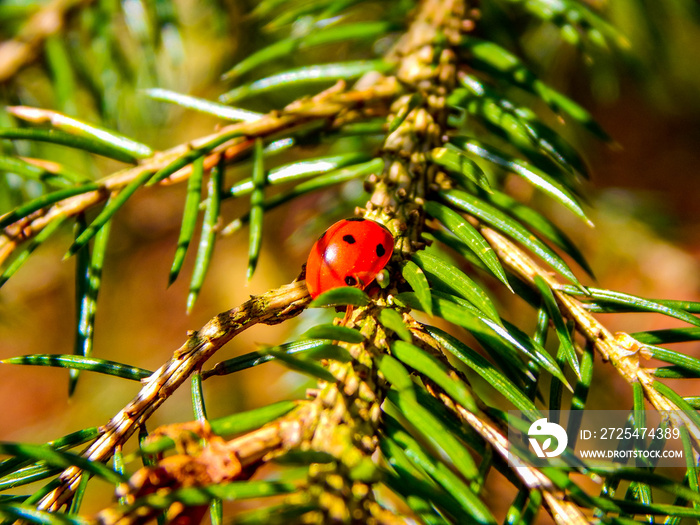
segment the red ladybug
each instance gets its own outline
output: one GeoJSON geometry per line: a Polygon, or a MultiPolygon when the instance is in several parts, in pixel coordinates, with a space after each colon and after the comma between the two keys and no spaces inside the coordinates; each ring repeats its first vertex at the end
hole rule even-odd
{"type": "Polygon", "coordinates": [[[386,265],[392,255],[394,242],[392,235],[384,226],[371,220],[360,218],[348,218],[340,221],[331,226],[314,244],[308,258],[306,268],[306,281],[309,292],[313,299],[329,289],[345,286],[353,286],[362,289],[371,283],[386,265]]]}

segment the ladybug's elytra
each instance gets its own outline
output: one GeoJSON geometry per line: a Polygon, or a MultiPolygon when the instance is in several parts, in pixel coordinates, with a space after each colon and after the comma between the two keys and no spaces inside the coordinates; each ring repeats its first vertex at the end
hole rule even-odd
{"type": "Polygon", "coordinates": [[[362,289],[369,285],[387,264],[393,252],[394,239],[392,235],[383,225],[371,220],[360,218],[348,218],[340,221],[331,226],[314,244],[308,258],[306,268],[306,283],[311,297],[315,298],[325,291],[342,286],[353,286],[362,289]]]}

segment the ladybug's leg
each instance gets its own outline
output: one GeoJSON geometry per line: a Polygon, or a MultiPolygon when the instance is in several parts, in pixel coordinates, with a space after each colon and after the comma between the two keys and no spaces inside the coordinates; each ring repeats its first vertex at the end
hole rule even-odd
{"type": "MultiPolygon", "coordinates": [[[[356,287],[361,290],[365,288],[366,285],[362,279],[357,274],[353,274],[353,275],[346,277],[345,282],[350,286],[356,287]]],[[[353,309],[353,305],[348,305],[346,308],[346,312],[342,322],[342,326],[346,326],[351,316],[353,309]]]]}
{"type": "Polygon", "coordinates": [[[346,305],[346,310],[345,315],[341,323],[342,326],[346,326],[351,317],[353,311],[353,307],[352,305],[348,305],[347,307],[346,305]]]}

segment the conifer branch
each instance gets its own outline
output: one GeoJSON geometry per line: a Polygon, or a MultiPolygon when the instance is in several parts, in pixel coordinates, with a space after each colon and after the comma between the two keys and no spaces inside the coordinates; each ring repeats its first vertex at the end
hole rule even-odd
{"type": "MultiPolygon", "coordinates": [[[[123,444],[174,391],[196,370],[220,348],[242,331],[256,324],[276,324],[299,314],[309,302],[308,292],[304,281],[298,281],[254,297],[240,306],[215,316],[199,330],[190,332],[187,341],[174,353],[172,358],[145,380],[144,385],[138,395],[105,425],[100,436],[82,455],[89,460],[103,462],[113,455],[115,448],[123,444]]],[[[39,505],[39,509],[55,511],[68,501],[80,483],[82,471],[75,467],[70,467],[60,475],[61,485],[43,498],[39,505]]]]}
{"type": "MultiPolygon", "coordinates": [[[[75,216],[106,201],[110,195],[116,194],[133,181],[149,174],[156,174],[190,152],[216,142],[223,141],[204,155],[204,167],[207,171],[216,166],[222,155],[227,163],[233,162],[251,151],[256,138],[264,138],[286,132],[291,132],[296,128],[314,121],[327,121],[329,128],[338,127],[351,122],[365,111],[380,110],[383,100],[396,94],[399,87],[393,79],[377,78],[372,86],[363,89],[344,91],[342,83],[313,97],[298,100],[280,111],[273,111],[254,121],[231,124],[210,135],[174,147],[139,162],[138,166],[119,171],[102,179],[98,189],[67,198],[47,208],[39,210],[5,227],[0,235],[0,266],[20,244],[32,238],[53,222],[62,218],[75,216]],[[351,114],[354,108],[362,108],[356,115],[351,114]]],[[[159,185],[169,185],[187,180],[192,170],[191,163],[160,181],[159,185]]]]}
{"type": "MultiPolygon", "coordinates": [[[[437,171],[434,167],[427,167],[421,154],[441,143],[447,116],[444,99],[448,88],[456,82],[451,51],[433,49],[435,39],[447,36],[455,46],[460,38],[465,7],[462,1],[437,2],[431,0],[424,2],[409,30],[394,51],[401,61],[398,76],[400,81],[422,91],[423,106],[405,112],[405,119],[387,139],[384,146],[385,170],[370,180],[373,191],[364,211],[365,217],[385,222],[395,235],[397,255],[407,257],[421,247],[422,199],[437,171]]],[[[362,457],[369,463],[377,445],[376,435],[380,418],[383,388],[379,385],[375,361],[381,354],[389,352],[390,337],[381,328],[372,310],[357,309],[348,326],[358,325],[368,342],[347,347],[355,361],[348,363],[331,362],[329,369],[339,383],[320,383],[320,391],[314,400],[316,417],[301,417],[306,424],[291,434],[296,438],[308,436],[312,450],[326,451],[339,460],[341,472],[356,468],[362,457]],[[354,436],[364,436],[360,443],[355,442],[354,436]]],[[[199,332],[193,334],[169,362],[151,376],[140,394],[108,424],[106,431],[83,455],[91,460],[105,461],[162,402],[186,377],[240,330],[253,323],[255,318],[247,318],[248,304],[256,305],[260,299],[254,298],[249,303],[215,318],[199,332]]],[[[332,89],[309,100],[292,103],[282,112],[270,114],[257,121],[229,126],[218,133],[244,132],[246,139],[233,139],[236,144],[273,133],[309,117],[342,119],[343,112],[357,104],[377,100],[377,92],[396,96],[396,83],[388,80],[375,87],[358,92],[338,93],[332,89]]],[[[299,419],[298,411],[308,411],[310,404],[304,404],[287,417],[260,430],[261,440],[255,432],[236,443],[257,457],[300,445],[284,440],[285,421],[299,419]]],[[[68,500],[80,482],[80,469],[70,468],[61,475],[62,485],[42,500],[38,508],[55,511],[68,500]]],[[[340,518],[347,512],[383,515],[383,510],[372,503],[372,492],[368,487],[359,501],[324,508],[331,517],[340,518]]],[[[136,174],[158,169],[147,164],[109,178],[111,185],[123,184],[136,174]]],[[[307,299],[304,284],[295,284],[298,295],[293,295],[295,314],[302,309],[307,299]]],[[[319,473],[318,486],[309,492],[320,497],[329,489],[323,480],[331,472],[319,473]]],[[[391,109],[397,115],[409,103],[409,97],[402,97],[391,109]]],[[[225,154],[236,146],[224,143],[213,155],[225,154]]],[[[183,153],[180,147],[167,152],[168,160],[183,153]]],[[[248,461],[246,454],[236,452],[242,464],[248,461]]],[[[275,312],[286,305],[276,303],[275,312]]]]}
{"type": "Polygon", "coordinates": [[[645,397],[650,403],[657,410],[677,428],[688,428],[695,448],[700,453],[700,430],[688,415],[654,386],[656,380],[640,364],[641,358],[650,359],[642,344],[625,332],[612,333],[588,311],[583,306],[577,299],[561,291],[561,285],[555,278],[536,263],[516,245],[494,230],[483,226],[480,231],[491,244],[501,260],[517,274],[533,286],[535,276],[542,277],[555,295],[562,309],[563,314],[575,322],[577,330],[596,348],[604,361],[609,362],[628,384],[638,383],[642,385],[645,397]]]}

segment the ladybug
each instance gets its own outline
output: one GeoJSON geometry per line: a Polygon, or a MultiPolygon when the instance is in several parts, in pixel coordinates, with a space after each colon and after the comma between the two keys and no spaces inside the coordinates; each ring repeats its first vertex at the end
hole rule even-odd
{"type": "Polygon", "coordinates": [[[331,289],[344,286],[351,286],[363,289],[370,284],[386,265],[392,255],[394,243],[393,237],[386,227],[374,221],[362,218],[348,218],[333,224],[313,245],[306,264],[306,283],[311,297],[315,298],[322,293],[331,289]]]}

